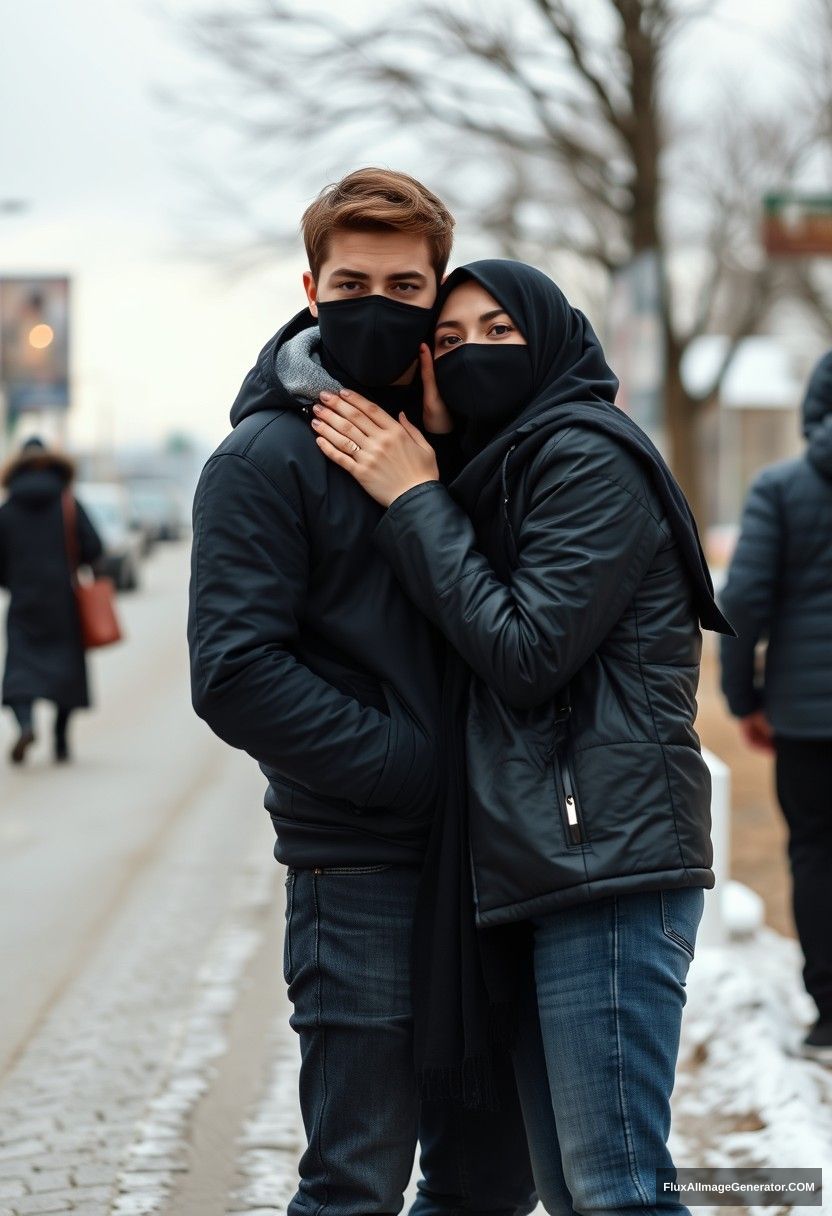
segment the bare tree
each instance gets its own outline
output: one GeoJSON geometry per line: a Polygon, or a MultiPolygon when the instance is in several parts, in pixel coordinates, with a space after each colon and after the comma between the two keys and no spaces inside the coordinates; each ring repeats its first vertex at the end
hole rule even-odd
{"type": "MultiPolygon", "coordinates": [[[[661,293],[665,423],[673,465],[695,506],[701,505],[697,449],[697,419],[719,389],[739,341],[761,323],[772,300],[785,291],[796,292],[822,311],[824,304],[805,267],[803,276],[774,269],[761,254],[756,235],[760,197],[766,188],[787,186],[799,174],[829,116],[807,105],[796,120],[793,106],[760,117],[738,96],[697,124],[678,120],[668,100],[684,31],[714,6],[694,0],[517,0],[507,3],[430,0],[384,8],[382,15],[360,21],[346,5],[250,0],[245,4],[220,3],[201,13],[192,33],[201,52],[223,69],[226,93],[212,100],[246,156],[302,175],[314,160],[315,176],[369,160],[367,152],[383,146],[394,153],[401,133],[429,148],[445,194],[505,252],[546,263],[557,250],[576,254],[606,278],[646,250],[654,253],[661,293]],[[694,397],[682,383],[681,360],[693,340],[717,326],[730,336],[725,356],[706,390],[694,397]]],[[[828,14],[832,0],[811,0],[828,14]]],[[[262,218],[254,227],[263,240],[262,218]]]]}

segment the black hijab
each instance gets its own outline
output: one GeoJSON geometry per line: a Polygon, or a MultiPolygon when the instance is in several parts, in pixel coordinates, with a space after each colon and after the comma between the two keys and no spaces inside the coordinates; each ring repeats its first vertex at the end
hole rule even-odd
{"type": "Polygon", "coordinates": [[[541,405],[551,406],[579,401],[614,402],[618,387],[618,380],[606,362],[600,343],[585,315],[570,305],[560,288],[541,271],[524,263],[500,259],[475,261],[452,272],[441,286],[436,306],[438,316],[451,293],[465,281],[473,280],[481,285],[507,312],[526,340],[532,371],[533,393],[522,412],[506,420],[507,430],[512,431],[537,414],[541,405]]]}
{"type": "MultiPolygon", "coordinates": [[[[442,797],[430,838],[419,896],[415,935],[414,1013],[416,1066],[423,1096],[477,1108],[498,1106],[492,1058],[509,1044],[515,1031],[515,996],[523,968],[529,966],[527,926],[512,924],[478,932],[475,926],[473,889],[469,857],[465,723],[472,673],[449,646],[442,703],[441,742],[442,797]]],[[[634,454],[648,471],[675,537],[688,574],[699,619],[705,628],[734,633],[715,603],[712,583],[690,507],[658,449],[635,422],[613,404],[619,386],[587,317],[571,306],[559,288],[538,269],[511,260],[482,260],[453,271],[440,290],[438,309],[458,284],[473,278],[504,308],[527,341],[532,370],[532,396],[496,431],[492,428],[448,489],[471,518],[499,510],[499,497],[508,491],[511,467],[523,467],[556,431],[581,425],[602,432],[634,454]]]]}

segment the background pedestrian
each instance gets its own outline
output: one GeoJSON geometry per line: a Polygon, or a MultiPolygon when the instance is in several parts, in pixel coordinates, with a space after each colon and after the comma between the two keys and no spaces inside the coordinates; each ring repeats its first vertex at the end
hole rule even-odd
{"type": "MultiPolygon", "coordinates": [[[[35,739],[32,703],[39,698],[55,703],[54,756],[59,763],[69,758],[67,727],[72,710],[90,705],[84,650],[70,577],[62,497],[73,481],[74,466],[66,456],[47,448],[39,438],[30,438],[2,472],[1,482],[9,497],[0,509],[0,583],[11,592],[7,623],[7,652],[3,688],[3,703],[12,709],[20,731],[9,757],[13,764],[21,764],[35,739]]],[[[102,542],[80,503],[76,503],[79,560],[83,565],[93,563],[102,553],[102,542]]]]}
{"type": "Polygon", "coordinates": [[[794,917],[805,960],[803,978],[820,1016],[802,1044],[804,1054],[832,1062],[832,779],[832,350],[821,358],[810,378],[803,404],[803,431],[809,443],[803,456],[764,467],[751,487],[745,504],[740,535],[721,601],[739,636],[721,638],[722,690],[749,746],[775,755],[777,796],[787,823],[794,917]],[[764,664],[757,662],[757,646],[767,642],[764,664]]]}

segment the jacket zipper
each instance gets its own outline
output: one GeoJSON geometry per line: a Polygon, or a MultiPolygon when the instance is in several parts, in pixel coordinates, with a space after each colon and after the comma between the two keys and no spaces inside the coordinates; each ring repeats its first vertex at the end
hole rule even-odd
{"type": "Polygon", "coordinates": [[[583,836],[579,814],[579,806],[568,761],[564,755],[560,760],[561,777],[564,793],[564,801],[568,832],[571,843],[577,845],[583,843],[583,836]]]}
{"type": "Polygon", "coordinates": [[[511,455],[517,444],[512,444],[508,449],[502,462],[501,469],[502,506],[504,535],[507,537],[510,551],[509,560],[512,564],[516,564],[518,555],[517,545],[509,514],[508,466],[511,455]]]}

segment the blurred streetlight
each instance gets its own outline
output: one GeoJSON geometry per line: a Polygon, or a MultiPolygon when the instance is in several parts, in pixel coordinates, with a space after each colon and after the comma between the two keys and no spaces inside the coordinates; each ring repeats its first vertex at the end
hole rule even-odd
{"type": "Polygon", "coordinates": [[[47,323],[41,323],[34,326],[30,331],[28,335],[29,344],[35,349],[41,350],[47,348],[52,342],[54,338],[54,331],[47,323]]]}

